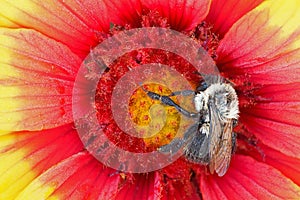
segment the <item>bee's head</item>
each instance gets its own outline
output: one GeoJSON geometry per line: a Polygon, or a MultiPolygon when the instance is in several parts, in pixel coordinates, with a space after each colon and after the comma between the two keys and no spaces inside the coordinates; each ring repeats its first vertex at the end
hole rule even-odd
{"type": "Polygon", "coordinates": [[[196,89],[197,93],[199,91],[203,91],[207,89],[208,88],[208,84],[204,81],[203,82],[202,81],[196,89]]]}

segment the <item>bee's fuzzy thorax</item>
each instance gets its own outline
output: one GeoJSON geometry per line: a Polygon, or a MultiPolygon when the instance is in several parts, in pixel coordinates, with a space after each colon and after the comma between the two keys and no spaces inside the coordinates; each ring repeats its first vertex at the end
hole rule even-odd
{"type": "Polygon", "coordinates": [[[215,102],[216,106],[217,109],[221,119],[225,120],[230,119],[238,119],[239,110],[238,105],[238,98],[236,93],[234,89],[230,84],[224,83],[214,83],[209,86],[206,90],[195,95],[195,107],[197,111],[198,111],[205,109],[209,109],[204,107],[208,105],[209,98],[210,99],[215,102]]]}

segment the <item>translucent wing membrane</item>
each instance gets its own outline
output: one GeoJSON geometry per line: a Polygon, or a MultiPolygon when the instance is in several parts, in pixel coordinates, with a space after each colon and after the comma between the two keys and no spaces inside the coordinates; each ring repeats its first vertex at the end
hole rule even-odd
{"type": "Polygon", "coordinates": [[[210,131],[209,136],[210,134],[209,158],[209,168],[211,173],[214,173],[215,170],[219,176],[223,176],[227,172],[230,162],[232,154],[233,146],[235,143],[235,137],[233,137],[234,133],[232,132],[233,126],[233,120],[229,118],[226,122],[222,122],[222,120],[218,114],[217,109],[213,101],[209,101],[210,124],[210,131]]]}
{"type": "Polygon", "coordinates": [[[233,140],[232,134],[232,129],[233,125],[232,120],[229,120],[229,122],[225,124],[224,131],[223,129],[222,137],[220,141],[220,149],[216,157],[215,166],[215,170],[219,176],[223,176],[226,172],[228,169],[230,163],[232,152],[232,144],[233,144],[232,140],[233,140]]]}
{"type": "Polygon", "coordinates": [[[179,138],[176,138],[172,140],[172,142],[159,148],[158,150],[163,153],[171,153],[171,155],[172,155],[178,152],[179,150],[183,145],[184,144],[184,140],[179,138]]]}
{"type": "Polygon", "coordinates": [[[209,168],[211,173],[213,173],[216,167],[216,162],[215,164],[217,154],[220,148],[220,143],[219,143],[222,132],[222,128],[220,119],[218,116],[218,115],[215,104],[211,98],[209,101],[208,109],[209,108],[210,128],[209,135],[210,135],[209,155],[210,161],[209,168]]]}
{"type": "Polygon", "coordinates": [[[199,124],[197,123],[191,126],[185,133],[183,138],[176,138],[170,143],[159,148],[159,151],[163,153],[169,153],[173,154],[177,153],[183,146],[184,153],[187,159],[194,162],[198,163],[207,164],[209,160],[208,161],[208,157],[209,139],[207,135],[200,132],[199,131],[199,124]]]}
{"type": "Polygon", "coordinates": [[[209,162],[209,157],[208,153],[209,145],[209,137],[205,133],[201,133],[199,130],[199,124],[193,124],[186,133],[185,135],[186,145],[184,149],[185,155],[188,160],[199,163],[206,164],[209,162]]]}
{"type": "Polygon", "coordinates": [[[184,137],[182,138],[177,138],[173,139],[170,143],[159,148],[159,151],[163,153],[169,153],[167,152],[173,153],[177,153],[181,147],[182,148],[183,146],[187,146],[187,142],[191,139],[198,129],[199,124],[192,124],[194,125],[190,126],[188,130],[184,133],[184,137]]]}

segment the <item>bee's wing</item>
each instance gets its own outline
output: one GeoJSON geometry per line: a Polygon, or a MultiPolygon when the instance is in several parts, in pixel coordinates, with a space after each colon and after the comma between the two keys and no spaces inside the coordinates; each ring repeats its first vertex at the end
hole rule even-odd
{"type": "Polygon", "coordinates": [[[158,150],[163,153],[169,153],[174,154],[178,152],[184,145],[186,145],[190,137],[191,139],[196,132],[198,128],[198,124],[192,124],[194,125],[190,126],[188,130],[184,133],[184,137],[182,138],[177,138],[173,139],[170,143],[159,148],[158,150]]]}
{"type": "Polygon", "coordinates": [[[189,139],[193,137],[198,130],[199,124],[197,123],[193,124],[192,124],[184,134],[184,141],[188,141],[189,139]]]}
{"type": "MultiPolygon", "coordinates": [[[[195,125],[193,125],[193,134],[191,135],[185,135],[186,146],[184,148],[186,158],[189,160],[197,163],[206,164],[209,162],[208,154],[209,150],[208,151],[209,144],[209,140],[206,134],[204,133],[199,132],[198,127],[199,126],[197,123],[195,127],[195,125]]],[[[201,124],[200,124],[201,127],[203,125],[201,124]]]]}
{"type": "Polygon", "coordinates": [[[220,147],[219,152],[218,152],[216,157],[215,158],[215,167],[214,165],[215,170],[219,176],[223,176],[226,172],[228,169],[230,162],[232,154],[232,143],[233,145],[232,138],[233,140],[232,135],[233,123],[231,118],[229,121],[225,123],[221,139],[220,140],[220,147]]]}
{"type": "Polygon", "coordinates": [[[215,104],[211,98],[208,103],[209,115],[210,120],[209,137],[210,138],[209,145],[209,168],[211,173],[214,173],[215,169],[219,168],[220,163],[218,163],[218,157],[217,159],[218,153],[221,147],[220,140],[222,133],[222,127],[221,120],[217,112],[218,112],[216,108],[215,104]]]}
{"type": "Polygon", "coordinates": [[[183,140],[179,138],[176,138],[172,140],[172,142],[166,145],[162,146],[158,149],[161,153],[171,153],[171,155],[172,155],[178,152],[179,150],[182,146],[184,142],[183,140]]]}

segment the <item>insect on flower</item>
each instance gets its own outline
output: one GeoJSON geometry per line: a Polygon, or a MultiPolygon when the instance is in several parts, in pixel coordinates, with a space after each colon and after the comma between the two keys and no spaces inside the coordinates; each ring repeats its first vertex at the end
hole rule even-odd
{"type": "Polygon", "coordinates": [[[233,131],[233,127],[237,124],[239,110],[238,107],[238,98],[234,89],[231,84],[227,83],[220,76],[210,76],[206,82],[202,82],[194,92],[190,90],[174,92],[167,96],[160,95],[142,88],[150,98],[161,101],[165,105],[175,107],[179,112],[188,117],[197,119],[195,123],[185,132],[183,138],[176,138],[170,143],[159,148],[159,151],[173,153],[178,151],[182,146],[183,148],[185,157],[189,160],[198,163],[209,166],[210,173],[216,172],[219,176],[223,176],[227,172],[236,144],[236,135],[233,131]],[[189,112],[174,102],[170,97],[177,95],[194,95],[194,105],[197,112],[189,112]]]}

